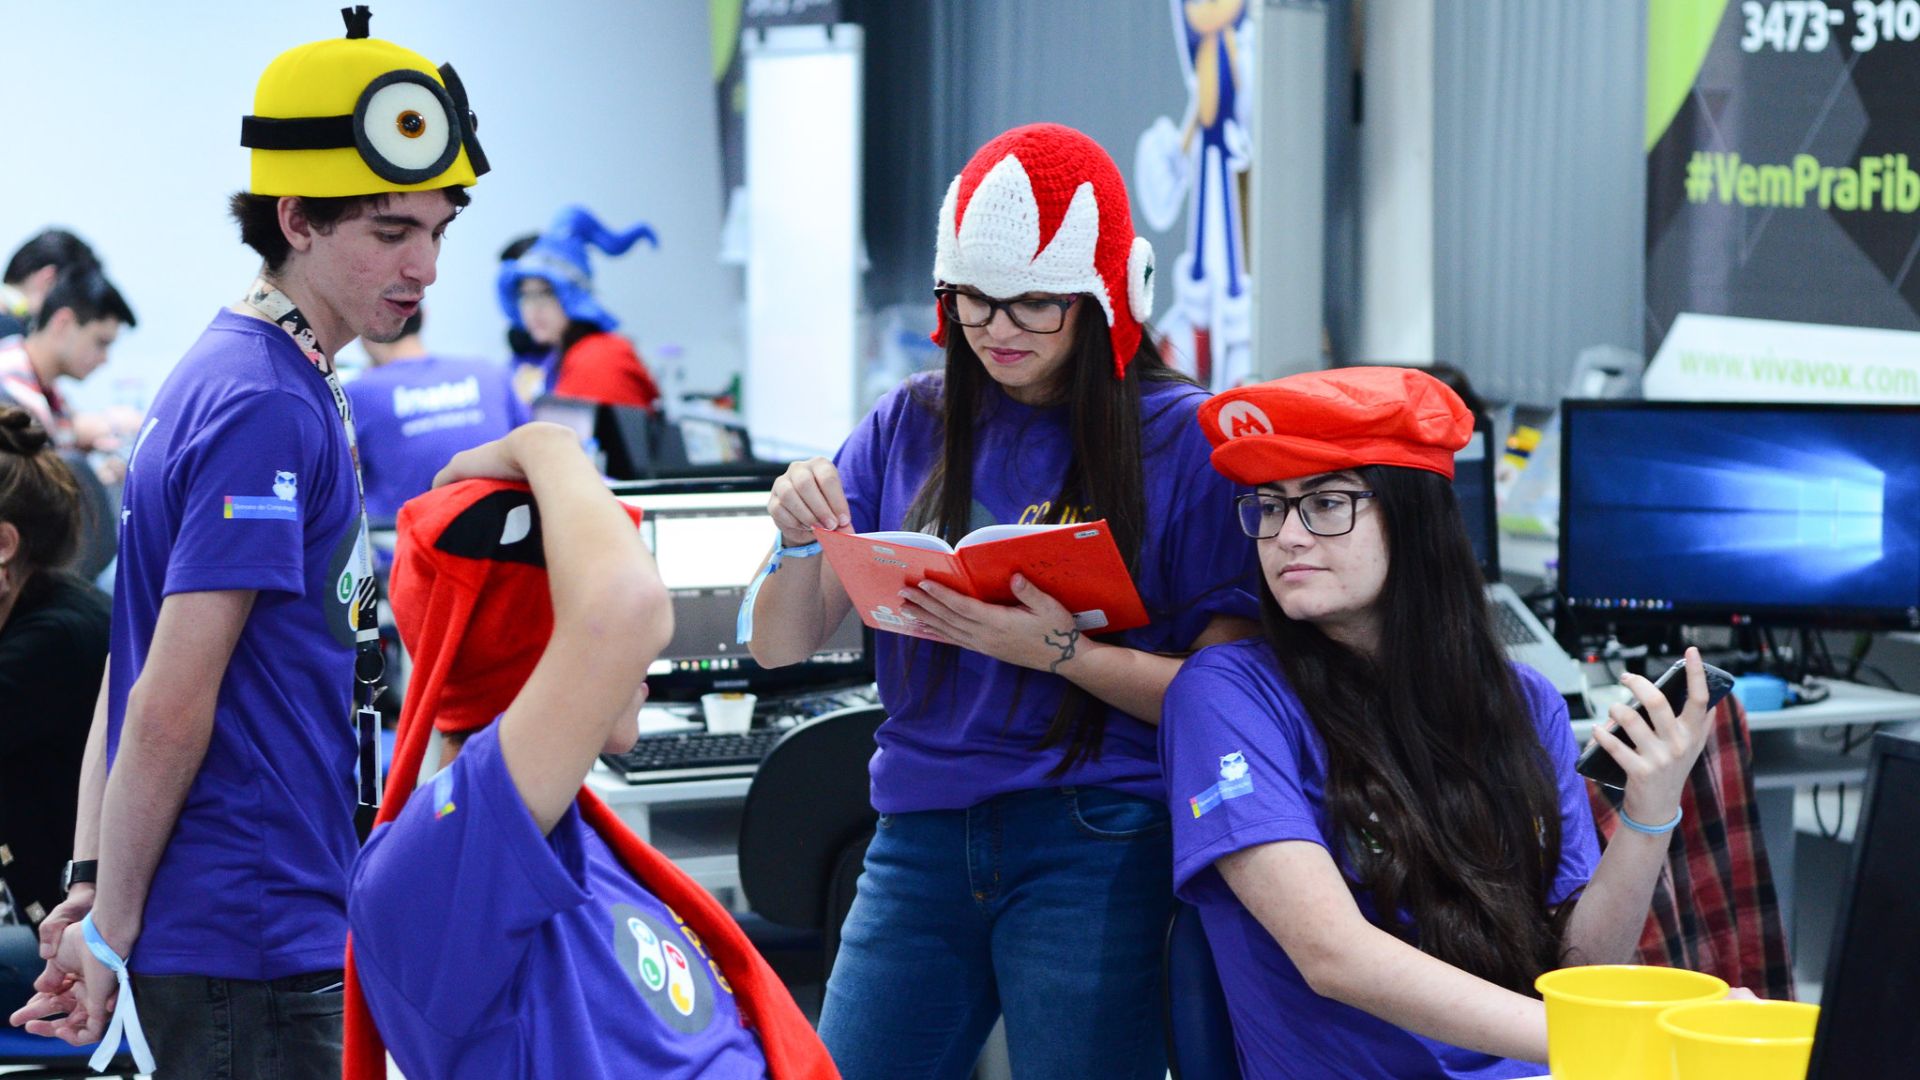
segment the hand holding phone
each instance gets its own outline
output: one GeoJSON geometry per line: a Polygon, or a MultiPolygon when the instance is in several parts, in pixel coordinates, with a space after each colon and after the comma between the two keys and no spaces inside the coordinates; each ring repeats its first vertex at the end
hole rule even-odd
{"type": "MultiPolygon", "coordinates": [[[[1626,788],[1627,777],[1623,768],[1597,739],[1585,748],[1576,763],[1576,772],[1607,787],[1626,788]]],[[[1676,717],[1685,709],[1688,697],[1685,659],[1674,663],[1652,684],[1664,697],[1676,717]]],[[[1723,670],[1702,662],[1707,692],[1705,709],[1710,712],[1733,688],[1733,677],[1723,670]]],[[[1631,749],[1635,746],[1631,736],[1614,721],[1608,720],[1607,731],[1631,749]]],[[[1649,728],[1656,727],[1643,702],[1635,701],[1632,709],[1649,728]]]]}

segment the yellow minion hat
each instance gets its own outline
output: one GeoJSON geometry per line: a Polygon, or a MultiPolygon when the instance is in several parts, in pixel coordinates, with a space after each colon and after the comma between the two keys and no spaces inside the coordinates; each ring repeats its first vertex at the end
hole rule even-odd
{"type": "Polygon", "coordinates": [[[369,36],[370,10],[365,5],[342,9],[347,37],[308,43],[283,52],[268,65],[257,85],[253,114],[242,118],[241,144],[252,149],[250,193],[271,196],[342,197],[473,185],[490,168],[475,135],[478,120],[469,108],[464,88],[450,64],[436,69],[419,53],[369,36]]]}

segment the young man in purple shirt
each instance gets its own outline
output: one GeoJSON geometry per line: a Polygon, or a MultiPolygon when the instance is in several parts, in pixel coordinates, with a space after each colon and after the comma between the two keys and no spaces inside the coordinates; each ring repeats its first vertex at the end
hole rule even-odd
{"type": "Polygon", "coordinates": [[[528,410],[513,391],[509,371],[499,363],[438,357],[428,352],[421,338],[422,313],[417,311],[408,319],[401,337],[391,342],[362,341],[373,367],[345,386],[353,407],[369,516],[376,522],[393,520],[402,504],[430,488],[435,475],[456,453],[502,437],[528,420],[528,410]]]}
{"type": "Polygon", "coordinates": [[[104,1038],[97,1066],[127,1038],[142,1069],[163,1078],[339,1076],[347,875],[355,853],[355,652],[372,631],[367,547],[348,405],[330,358],[354,337],[395,338],[433,280],[440,238],[485,166],[458,77],[412,51],[369,37],[365,7],[346,12],[348,36],[289,49],[263,72],[241,142],[253,148],[251,185],[230,203],[244,242],[263,257],[263,271],[237,304],[220,311],[162,387],[133,449],[123,511],[108,692],[83,780],[75,858],[97,862],[97,886],[76,890],[42,927],[49,964],[36,997],[13,1021],[78,1044],[104,1038]]]}

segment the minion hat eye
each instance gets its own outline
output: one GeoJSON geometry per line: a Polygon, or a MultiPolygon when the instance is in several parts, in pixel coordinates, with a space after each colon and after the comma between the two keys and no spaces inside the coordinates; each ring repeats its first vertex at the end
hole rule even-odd
{"type": "Polygon", "coordinates": [[[256,91],[254,115],[243,117],[241,144],[253,149],[250,191],[255,194],[331,197],[473,185],[489,168],[476,136],[477,120],[467,103],[465,88],[450,64],[436,69],[420,54],[388,42],[368,38],[370,11],[362,6],[343,10],[348,37],[301,45],[278,56],[262,75],[256,91]]]}

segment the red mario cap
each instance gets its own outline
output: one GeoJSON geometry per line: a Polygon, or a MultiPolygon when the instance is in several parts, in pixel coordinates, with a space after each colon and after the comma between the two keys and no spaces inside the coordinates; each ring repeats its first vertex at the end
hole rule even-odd
{"type": "Polygon", "coordinates": [[[1223,392],[1202,404],[1197,418],[1214,449],[1210,461],[1218,473],[1249,486],[1369,465],[1387,465],[1426,470],[1453,478],[1455,453],[1471,439],[1474,417],[1458,396],[1440,380],[1415,369],[1395,367],[1355,367],[1299,374],[1223,392]]]}

